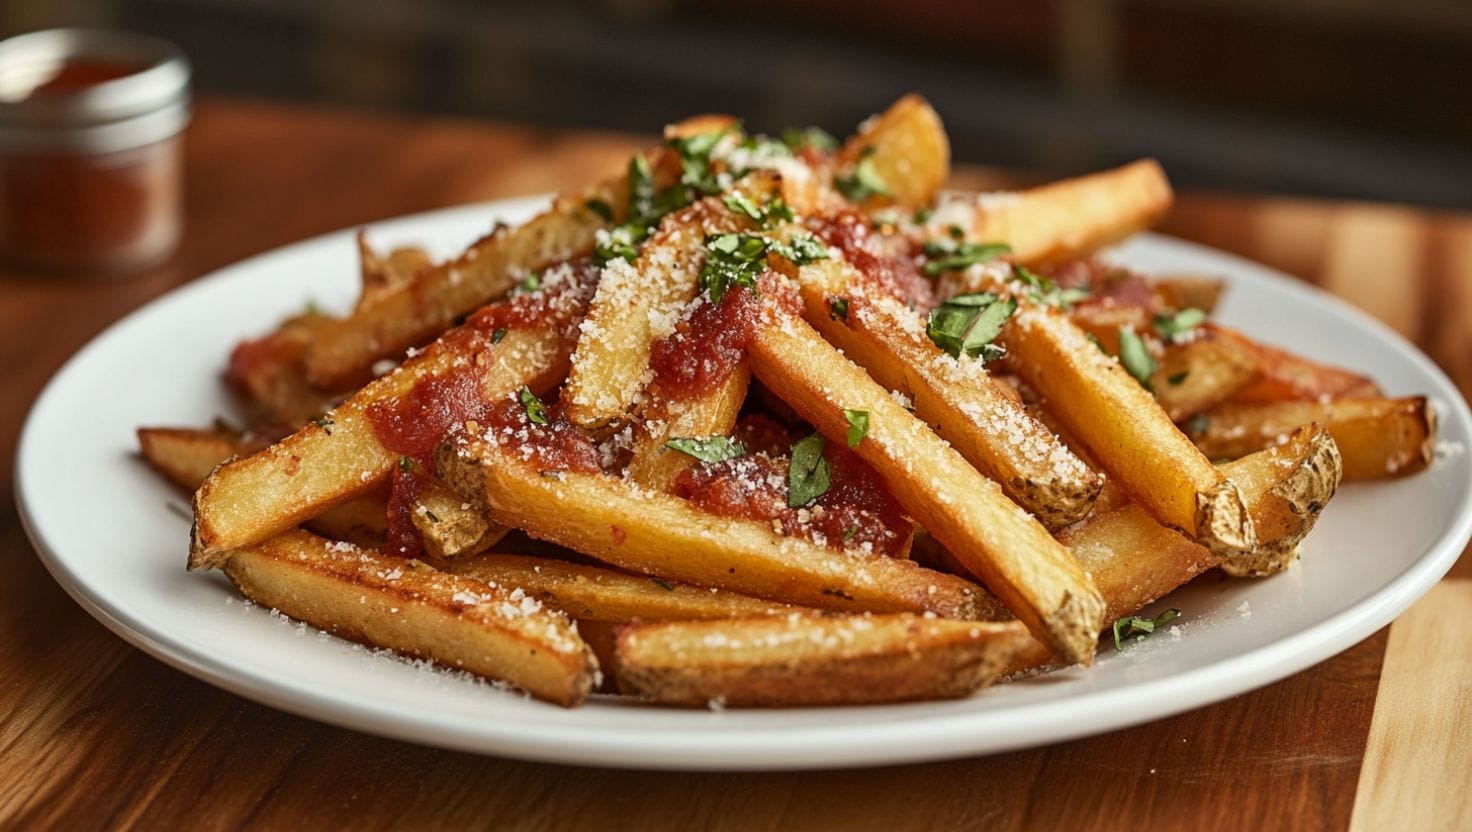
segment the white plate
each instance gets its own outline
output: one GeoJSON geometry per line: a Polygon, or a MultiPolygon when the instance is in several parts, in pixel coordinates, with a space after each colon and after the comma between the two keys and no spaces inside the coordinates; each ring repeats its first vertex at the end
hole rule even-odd
{"type": "MultiPolygon", "coordinates": [[[[1303,559],[1285,574],[1264,581],[1204,579],[1155,606],[1179,606],[1185,616],[1169,630],[1119,653],[1105,647],[1092,671],[1078,669],[1011,684],[960,701],[830,709],[708,712],[661,709],[596,698],[582,709],[566,710],[359,648],[241,603],[221,576],[184,573],[188,523],[176,511],[185,501],[137,461],[133,430],[143,424],[199,425],[232,408],[218,377],[229,348],[240,336],[262,332],[312,299],[329,309],[346,309],[357,288],[352,234],[344,230],[253,258],[175,291],[122,320],[90,343],[59,372],[35,404],[20,442],[16,475],[20,514],[49,571],[77,602],[130,643],[199,678],[277,708],[352,728],[442,747],[564,763],[674,769],[766,769],[859,766],[995,752],[1102,732],[1194,708],[1277,680],[1345,649],[1392,620],[1446,572],[1472,533],[1472,464],[1464,451],[1472,429],[1467,406],[1448,379],[1409,343],[1349,305],[1244,260],[1172,239],[1146,235],[1117,250],[1115,258],[1145,270],[1223,274],[1232,282],[1220,317],[1268,341],[1370,374],[1394,394],[1427,393],[1438,405],[1445,453],[1429,471],[1402,481],[1345,486],[1304,546],[1303,559]]],[[[379,243],[425,243],[437,254],[451,254],[500,219],[519,222],[545,202],[537,198],[455,209],[386,222],[372,229],[379,243]]]]}

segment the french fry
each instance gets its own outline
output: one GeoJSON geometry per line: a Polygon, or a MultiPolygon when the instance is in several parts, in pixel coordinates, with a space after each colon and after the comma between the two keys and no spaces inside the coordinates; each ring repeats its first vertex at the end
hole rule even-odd
{"type": "Polygon", "coordinates": [[[233,457],[255,452],[265,446],[264,442],[246,440],[236,431],[218,425],[210,428],[143,427],[136,431],[141,457],[152,467],[175,485],[192,492],[218,464],[233,457]]]}
{"type": "Polygon", "coordinates": [[[972,618],[982,590],[961,578],[919,568],[909,561],[852,551],[838,552],[799,537],[783,537],[767,523],[709,515],[676,496],[644,490],[629,482],[604,475],[561,471],[547,477],[523,460],[516,450],[484,440],[444,443],[436,457],[441,477],[469,500],[483,500],[494,520],[621,568],[669,580],[732,591],[774,601],[839,611],[932,612],[945,617],[972,618]]]}
{"type": "Polygon", "coordinates": [[[421,472],[417,477],[419,490],[411,510],[411,519],[422,540],[426,560],[440,569],[453,562],[478,555],[503,538],[511,530],[487,518],[482,510],[453,491],[437,478],[421,472]]]}
{"type": "Polygon", "coordinates": [[[1172,424],[1151,394],[1057,309],[1024,302],[999,336],[1023,379],[1044,397],[1052,413],[1139,505],[1163,524],[1182,531],[1223,558],[1250,554],[1256,546],[1256,534],[1239,490],[1172,424]]]}
{"type": "MultiPolygon", "coordinates": [[[[1179,534],[1160,525],[1136,504],[1093,516],[1060,534],[1059,538],[1089,571],[1107,604],[1106,620],[1111,622],[1139,610],[1201,574],[1218,566],[1236,574],[1265,575],[1265,568],[1277,572],[1286,567],[1332,497],[1340,481],[1336,446],[1326,431],[1316,426],[1305,426],[1280,448],[1253,454],[1226,466],[1229,473],[1240,485],[1260,534],[1260,561],[1240,560],[1240,570],[1225,566],[1217,556],[1179,534]]],[[[1009,669],[1009,674],[1051,663],[1052,659],[1040,644],[1023,652],[1009,669]]]]}
{"type": "Polygon", "coordinates": [[[372,247],[368,240],[366,231],[360,230],[356,238],[359,251],[361,288],[357,304],[359,308],[375,303],[382,296],[410,282],[422,270],[433,267],[433,262],[426,251],[416,247],[402,247],[394,250],[385,256],[372,247]]]}
{"type": "Polygon", "coordinates": [[[810,323],[883,386],[910,397],[916,414],[982,472],[1001,485],[1007,496],[1032,513],[1049,529],[1059,529],[1084,517],[1103,480],[1017,402],[1011,389],[989,376],[980,360],[951,358],[926,336],[922,316],[895,300],[869,288],[849,264],[834,260],[821,260],[798,269],[804,315],[810,323]],[[844,303],[845,315],[838,316],[833,311],[835,302],[844,303]]]}
{"type": "Polygon", "coordinates": [[[1384,395],[1378,385],[1367,377],[1339,368],[1327,366],[1257,342],[1237,332],[1221,327],[1217,330],[1257,354],[1259,375],[1255,382],[1236,391],[1231,400],[1244,403],[1261,403],[1293,400],[1306,401],[1323,401],[1357,398],[1378,398],[1384,395]]]}
{"type": "Polygon", "coordinates": [[[670,491],[680,473],[695,462],[691,456],[669,449],[666,443],[673,438],[700,438],[730,434],[747,393],[750,373],[744,360],[715,390],[689,398],[676,398],[667,391],[654,390],[646,397],[639,414],[628,471],[629,479],[641,486],[652,490],[670,491]]]}
{"type": "Polygon", "coordinates": [[[1432,460],[1436,430],[1436,414],[1423,397],[1351,399],[1322,402],[1287,401],[1257,404],[1225,403],[1205,413],[1189,426],[1191,437],[1206,455],[1213,458],[1235,458],[1283,443],[1298,427],[1312,422],[1326,427],[1339,447],[1346,481],[1405,476],[1424,469],[1432,460]]]}
{"type": "Polygon", "coordinates": [[[862,205],[868,210],[895,203],[913,209],[929,205],[938,190],[949,177],[950,163],[949,143],[939,117],[923,97],[911,93],[899,99],[885,111],[861,125],[858,133],[847,141],[835,160],[835,168],[850,175],[861,162],[867,162],[888,192],[869,196],[862,205]]]}
{"type": "Polygon", "coordinates": [[[330,407],[334,399],[308,382],[305,370],[305,358],[311,343],[327,324],[328,318],[311,311],[286,320],[276,331],[265,336],[238,344],[230,355],[226,378],[231,387],[242,396],[256,421],[287,430],[293,430],[330,407]]]}
{"type": "Polygon", "coordinates": [[[579,620],[612,622],[717,619],[783,615],[804,609],[722,590],[669,582],[661,578],[632,575],[598,567],[544,558],[505,554],[497,552],[451,564],[448,571],[510,589],[520,588],[532,597],[579,620]]]}
{"type": "Polygon", "coordinates": [[[256,603],[347,638],[434,661],[442,665],[512,684],[544,700],[568,707],[583,703],[599,670],[595,659],[567,618],[523,594],[464,577],[441,573],[418,561],[387,557],[372,551],[329,541],[298,530],[235,551],[222,563],[224,571],[245,596],[256,603]]]}
{"type": "Polygon", "coordinates": [[[906,510],[965,564],[1044,643],[1071,662],[1090,662],[1104,607],[1087,575],[1040,523],[1009,500],[996,483],[980,474],[956,451],[900,405],[881,386],[829,344],[802,319],[769,302],[755,329],[748,352],[756,376],[833,442],[845,441],[849,425],[844,410],[867,412],[868,430],[854,450],[885,478],[906,510]]]}
{"type": "Polygon", "coordinates": [[[835,705],[965,697],[990,683],[1017,652],[1032,641],[1021,624],[953,621],[906,614],[867,616],[816,616],[796,614],[772,618],[634,624],[619,629],[613,669],[621,691],[663,704],[699,707],[772,707],[835,705]]]}
{"type": "MultiPolygon", "coordinates": [[[[748,223],[723,209],[718,201],[705,199],[667,218],[645,244],[636,262],[616,259],[604,266],[595,295],[582,325],[562,398],[567,418],[591,433],[602,434],[622,426],[631,416],[649,375],[651,350],[654,342],[670,335],[680,321],[681,313],[697,293],[697,280],[705,254],[705,239],[710,235],[743,230],[748,223]]],[[[758,205],[777,190],[777,181],[761,174],[749,177],[744,192],[758,205]]]]}
{"type": "Polygon", "coordinates": [[[928,221],[929,232],[939,238],[948,234],[950,225],[960,224],[969,240],[1006,244],[1012,248],[1009,260],[1026,265],[1040,265],[1080,258],[1152,226],[1166,212],[1173,200],[1172,190],[1159,164],[1146,158],[1115,169],[1050,184],[1015,194],[956,195],[943,199],[928,221]]]}
{"type": "Polygon", "coordinates": [[[1259,376],[1258,354],[1235,339],[1221,336],[1216,327],[1205,325],[1197,329],[1193,338],[1186,343],[1167,346],[1159,360],[1157,370],[1151,377],[1151,387],[1158,402],[1172,421],[1181,422],[1230,398],[1233,394],[1254,382],[1259,376]]]}
{"type": "Polygon", "coordinates": [[[278,443],[251,456],[222,465],[207,478],[194,497],[195,526],[189,568],[208,566],[231,550],[273,536],[333,506],[370,491],[384,482],[400,455],[383,444],[368,413],[375,405],[407,397],[422,384],[457,378],[457,373],[480,373],[480,390],[488,402],[525,386],[542,393],[563,378],[572,341],[567,330],[584,303],[572,293],[562,302],[552,304],[548,319],[535,328],[507,330],[499,343],[491,343],[492,336],[469,326],[446,335],[397,370],[371,383],[330,413],[278,443]]]}
{"type": "Polygon", "coordinates": [[[1222,278],[1196,275],[1169,275],[1157,277],[1152,281],[1153,288],[1164,305],[1169,308],[1182,310],[1192,308],[1196,308],[1211,315],[1225,291],[1225,282],[1222,278]]]}
{"type": "Polygon", "coordinates": [[[364,548],[383,549],[387,540],[387,528],[386,489],[381,487],[352,498],[342,503],[328,507],[303,523],[303,527],[312,532],[336,540],[345,541],[364,548]]]}

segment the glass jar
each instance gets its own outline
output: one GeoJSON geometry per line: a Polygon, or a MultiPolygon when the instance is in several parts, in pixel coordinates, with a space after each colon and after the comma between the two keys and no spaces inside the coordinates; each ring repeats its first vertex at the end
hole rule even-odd
{"type": "Polygon", "coordinates": [[[189,118],[189,67],[182,53],[169,42],[144,36],[92,30],[60,29],[31,33],[0,41],[0,258],[24,266],[92,272],[121,272],[139,269],[166,259],[176,248],[181,232],[181,133],[189,118]]]}

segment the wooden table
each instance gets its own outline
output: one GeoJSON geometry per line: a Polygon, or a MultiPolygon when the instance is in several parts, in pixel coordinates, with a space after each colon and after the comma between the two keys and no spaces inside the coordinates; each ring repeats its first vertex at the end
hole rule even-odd
{"type": "MultiPolygon", "coordinates": [[[[522,763],[423,748],[302,720],[217,690],[130,648],[77,607],[44,572],[19,525],[8,489],[0,513],[0,825],[7,828],[137,826],[156,828],[466,826],[554,829],[577,825],[604,829],[1047,828],[1215,829],[1472,828],[1472,559],[1464,556],[1449,578],[1395,624],[1331,660],[1270,687],[1153,724],[1047,748],[961,761],[853,771],[764,774],[643,773],[522,763]]],[[[372,115],[230,101],[206,101],[187,141],[187,235],[178,256],[161,268],[125,281],[85,282],[0,276],[0,471],[12,470],[15,438],[29,403],[62,361],[111,320],[170,289],[245,256],[332,229],[457,203],[570,187],[623,164],[638,137],[372,115]]],[[[1321,284],[1377,314],[1421,345],[1472,393],[1472,218],[1392,206],[1186,194],[1163,230],[1245,255],[1321,284]]],[[[1006,182],[998,172],[962,170],[969,185],[1006,182]]]]}

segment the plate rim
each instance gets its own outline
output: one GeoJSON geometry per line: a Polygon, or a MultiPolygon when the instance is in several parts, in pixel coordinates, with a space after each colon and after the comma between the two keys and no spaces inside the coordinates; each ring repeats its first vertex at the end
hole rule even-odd
{"type": "MultiPolygon", "coordinates": [[[[296,715],[350,729],[435,747],[543,762],[656,770],[709,770],[713,771],[831,769],[949,759],[1034,747],[1120,729],[1171,716],[1252,690],[1313,666],[1359,642],[1394,619],[1447,573],[1472,535],[1472,488],[1467,489],[1454,517],[1419,558],[1381,587],[1336,615],[1253,650],[1150,683],[1155,701],[1147,708],[1137,702],[1135,683],[1032,705],[1028,718],[999,737],[967,729],[972,722],[996,720],[996,712],[926,714],[866,728],[836,739],[819,725],[787,726],[754,743],[745,732],[705,733],[696,752],[682,734],[634,734],[626,728],[596,729],[607,736],[573,738],[535,724],[522,726],[514,721],[484,725],[469,733],[432,714],[411,711],[389,714],[370,697],[344,695],[272,675],[173,642],[94,593],[36,529],[25,483],[40,414],[70,371],[111,336],[160,306],[210,288],[283,252],[328,241],[354,230],[348,227],[265,251],[215,270],[148,301],[98,332],[54,373],[32,403],[20,433],[13,472],[15,500],[23,529],[48,573],[78,605],[129,644],[175,668],[229,692],[296,715]],[[1086,705],[1094,718],[1048,721],[1051,710],[1086,705]]],[[[1133,239],[1166,246],[1272,276],[1274,284],[1306,301],[1333,306],[1336,312],[1391,342],[1442,389],[1423,392],[1449,411],[1437,414],[1472,431],[1472,410],[1446,374],[1420,349],[1378,319],[1341,298],[1247,258],[1179,238],[1147,232],[1133,239]]],[[[510,214],[534,210],[550,197],[535,195],[468,204],[390,218],[361,226],[371,229],[389,224],[415,224],[475,213],[510,214]]]]}

